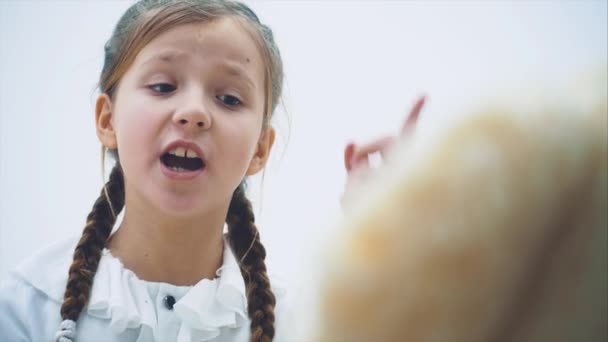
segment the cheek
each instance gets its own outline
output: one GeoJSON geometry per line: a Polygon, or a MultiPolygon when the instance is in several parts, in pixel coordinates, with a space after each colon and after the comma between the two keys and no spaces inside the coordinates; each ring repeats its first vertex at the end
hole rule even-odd
{"type": "Polygon", "coordinates": [[[225,156],[225,161],[234,166],[239,166],[238,170],[243,173],[247,168],[251,159],[255,153],[261,128],[261,121],[257,123],[257,120],[248,119],[246,120],[242,120],[229,126],[225,134],[222,138],[223,143],[221,144],[222,148],[220,153],[225,156]]]}
{"type": "Polygon", "coordinates": [[[151,111],[147,108],[131,106],[125,106],[124,109],[116,114],[116,126],[119,155],[122,155],[121,161],[124,165],[126,161],[137,160],[144,160],[151,157],[156,151],[158,140],[157,136],[158,124],[160,121],[160,115],[151,111]]]}

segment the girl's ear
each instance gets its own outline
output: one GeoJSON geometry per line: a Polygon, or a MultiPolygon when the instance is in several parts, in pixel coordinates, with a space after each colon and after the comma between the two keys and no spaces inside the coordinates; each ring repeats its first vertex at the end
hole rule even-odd
{"type": "Polygon", "coordinates": [[[257,144],[256,151],[251,161],[247,170],[246,175],[249,176],[253,175],[260,171],[265,165],[267,161],[272,147],[275,139],[275,131],[273,127],[270,126],[264,130],[257,144]]]}
{"type": "Polygon", "coordinates": [[[109,149],[117,149],[117,143],[116,134],[113,125],[112,101],[108,95],[103,93],[98,96],[96,103],[95,111],[96,133],[102,145],[109,149]]]}

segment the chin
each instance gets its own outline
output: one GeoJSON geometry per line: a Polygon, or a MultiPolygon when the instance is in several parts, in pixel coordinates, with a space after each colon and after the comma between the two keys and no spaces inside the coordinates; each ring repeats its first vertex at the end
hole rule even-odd
{"type": "Polygon", "coordinates": [[[167,216],[171,216],[177,218],[184,218],[200,216],[201,212],[205,212],[207,205],[200,200],[202,199],[191,200],[184,198],[180,198],[176,199],[170,199],[166,200],[159,204],[158,208],[162,212],[167,216]]]}
{"type": "Polygon", "coordinates": [[[161,189],[155,191],[152,189],[148,189],[143,195],[148,199],[145,200],[150,208],[156,212],[170,217],[181,218],[185,218],[193,216],[200,216],[200,213],[204,211],[206,207],[210,207],[212,203],[207,203],[207,198],[199,193],[195,194],[188,194],[172,192],[168,192],[161,189]]]}

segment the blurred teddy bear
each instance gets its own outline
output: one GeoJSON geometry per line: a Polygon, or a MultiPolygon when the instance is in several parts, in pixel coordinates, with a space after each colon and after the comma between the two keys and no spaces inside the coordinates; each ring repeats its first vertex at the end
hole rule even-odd
{"type": "Polygon", "coordinates": [[[362,341],[467,342],[486,341],[551,342],[606,341],[608,337],[608,236],[607,207],[608,143],[607,77],[605,69],[584,82],[576,84],[561,96],[550,93],[523,103],[520,97],[503,101],[461,118],[443,129],[416,135],[396,147],[385,165],[358,190],[363,193],[348,209],[341,223],[341,238],[332,245],[332,252],[321,288],[320,341],[362,341]]]}

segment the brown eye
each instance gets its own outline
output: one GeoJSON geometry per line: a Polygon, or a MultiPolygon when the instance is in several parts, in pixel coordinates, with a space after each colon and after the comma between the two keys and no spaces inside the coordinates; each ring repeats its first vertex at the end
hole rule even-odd
{"type": "Polygon", "coordinates": [[[241,102],[237,97],[230,95],[220,95],[216,97],[216,98],[226,105],[231,107],[240,105],[242,103],[241,102]]]}
{"type": "Polygon", "coordinates": [[[157,83],[159,84],[155,84],[148,86],[150,89],[156,92],[161,94],[165,94],[173,92],[176,88],[176,87],[170,84],[166,83],[157,83]]]}

